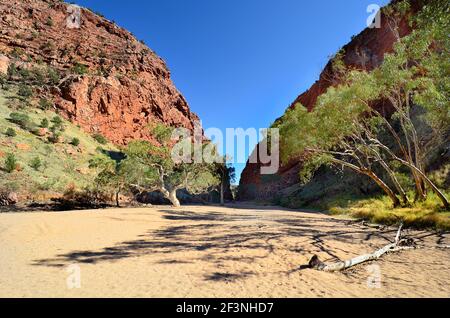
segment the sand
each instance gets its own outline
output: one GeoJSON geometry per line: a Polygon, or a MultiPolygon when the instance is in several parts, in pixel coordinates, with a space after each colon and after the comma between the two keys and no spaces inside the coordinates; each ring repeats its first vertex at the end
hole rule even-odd
{"type": "MultiPolygon", "coordinates": [[[[189,206],[180,208],[160,207],[87,211],[34,213],[0,213],[0,297],[280,297],[450,297],[450,250],[427,248],[391,254],[378,261],[362,265],[341,273],[327,273],[301,268],[316,253],[324,260],[346,259],[382,247],[395,237],[396,228],[380,229],[355,223],[347,219],[313,213],[247,206],[226,207],[189,206]]],[[[406,234],[416,238],[421,246],[433,247],[437,244],[449,245],[449,235],[440,235],[422,231],[407,231],[406,234]]]]}

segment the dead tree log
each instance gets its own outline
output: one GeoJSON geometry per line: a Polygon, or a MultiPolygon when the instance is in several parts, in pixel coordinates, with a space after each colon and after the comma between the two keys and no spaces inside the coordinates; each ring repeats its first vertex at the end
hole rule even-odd
{"type": "Polygon", "coordinates": [[[387,245],[371,254],[367,254],[355,257],[349,260],[332,263],[322,263],[316,254],[311,259],[308,266],[311,268],[319,270],[328,272],[341,271],[365,262],[379,259],[380,257],[389,252],[394,252],[414,248],[414,241],[411,239],[401,239],[401,232],[403,227],[403,223],[398,229],[397,234],[395,238],[395,242],[387,245]]]}

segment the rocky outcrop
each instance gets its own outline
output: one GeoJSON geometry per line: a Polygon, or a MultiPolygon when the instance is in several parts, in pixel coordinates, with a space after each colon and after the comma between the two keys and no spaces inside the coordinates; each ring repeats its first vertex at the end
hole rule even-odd
{"type": "Polygon", "coordinates": [[[16,193],[12,192],[0,192],[0,207],[3,206],[7,206],[14,205],[18,203],[18,196],[16,193]]]}
{"type": "Polygon", "coordinates": [[[191,112],[185,99],[175,87],[165,62],[144,44],[140,42],[129,32],[121,28],[114,23],[86,9],[81,9],[79,24],[76,16],[70,16],[74,12],[68,3],[55,0],[0,0],[0,63],[0,71],[5,71],[8,64],[15,63],[18,67],[28,68],[45,65],[55,71],[59,76],[58,82],[46,91],[35,88],[41,94],[48,94],[53,100],[57,109],[67,118],[91,133],[100,133],[116,144],[124,144],[133,139],[152,139],[147,128],[149,122],[157,121],[170,125],[192,129],[194,121],[198,120],[198,116],[191,112]]]}
{"type": "MultiPolygon", "coordinates": [[[[391,52],[397,39],[397,35],[393,32],[387,17],[381,16],[381,28],[368,28],[353,38],[351,42],[346,45],[342,48],[343,60],[349,69],[353,68],[368,70],[372,70],[381,64],[384,58],[384,54],[391,52]]],[[[238,199],[243,200],[249,200],[258,199],[265,200],[270,199],[295,187],[298,182],[298,175],[301,163],[301,157],[282,166],[276,176],[266,177],[260,175],[260,170],[261,164],[248,162],[241,176],[238,199]]],[[[311,88],[296,98],[289,108],[296,107],[300,104],[307,108],[310,112],[313,109],[319,96],[324,93],[330,86],[339,85],[338,77],[333,69],[332,60],[326,66],[320,75],[319,79],[311,86],[311,88]]],[[[403,37],[411,32],[411,29],[408,22],[408,16],[404,16],[398,23],[398,36],[403,37]]],[[[420,8],[421,1],[412,1],[412,11],[408,14],[412,14],[420,8]]],[[[378,108],[390,108],[386,103],[380,101],[380,105],[373,105],[378,108]]]]}
{"type": "Polygon", "coordinates": [[[7,75],[8,68],[10,63],[10,59],[7,56],[0,54],[0,75],[7,75]]]}

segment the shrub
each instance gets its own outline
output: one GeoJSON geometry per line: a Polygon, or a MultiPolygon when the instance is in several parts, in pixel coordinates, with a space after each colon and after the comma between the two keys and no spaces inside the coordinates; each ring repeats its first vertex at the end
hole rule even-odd
{"type": "Polygon", "coordinates": [[[11,113],[10,116],[9,120],[13,123],[17,124],[18,126],[24,130],[26,130],[35,134],[38,132],[38,126],[32,122],[27,114],[19,113],[11,113]]]}
{"type": "Polygon", "coordinates": [[[7,79],[5,75],[2,73],[0,73],[0,87],[3,88],[4,88],[5,84],[7,83],[7,79]]]}
{"type": "Polygon", "coordinates": [[[22,128],[25,129],[30,123],[30,119],[28,115],[27,114],[19,113],[13,112],[15,113],[11,113],[10,116],[9,120],[13,123],[17,124],[18,125],[22,128]]]}
{"type": "Polygon", "coordinates": [[[16,158],[14,154],[12,153],[8,153],[5,160],[5,171],[9,173],[12,173],[16,168],[18,163],[16,158]]]}
{"type": "Polygon", "coordinates": [[[29,164],[31,168],[32,168],[36,171],[40,171],[39,170],[42,165],[42,162],[40,158],[38,157],[34,157],[30,162],[29,164]]]}
{"type": "Polygon", "coordinates": [[[46,84],[46,76],[42,70],[38,68],[33,68],[31,71],[31,78],[35,81],[37,85],[42,86],[46,84]]]}
{"type": "Polygon", "coordinates": [[[60,142],[61,134],[59,132],[53,131],[51,135],[48,137],[48,141],[54,144],[58,143],[60,142]]]}
{"type": "Polygon", "coordinates": [[[52,18],[49,16],[46,21],[46,25],[50,27],[52,27],[54,23],[53,22],[52,18]]]}
{"type": "Polygon", "coordinates": [[[62,118],[59,116],[54,116],[51,120],[52,123],[57,126],[61,126],[63,122],[62,118]]]}
{"type": "Polygon", "coordinates": [[[45,118],[41,120],[40,127],[43,128],[48,128],[49,126],[49,122],[47,118],[45,118]]]}
{"type": "Polygon", "coordinates": [[[107,144],[108,141],[107,140],[103,135],[99,134],[94,134],[93,137],[97,142],[103,145],[107,144]]]}
{"type": "Polygon", "coordinates": [[[70,143],[70,144],[74,146],[78,146],[80,144],[80,140],[77,138],[73,138],[70,143]]]}
{"type": "Polygon", "coordinates": [[[22,48],[16,48],[18,47],[14,48],[12,52],[10,53],[13,58],[20,59],[25,52],[24,51],[22,48]]]}
{"type": "Polygon", "coordinates": [[[18,94],[19,95],[25,98],[28,98],[32,96],[33,94],[32,88],[30,86],[23,84],[22,83],[19,87],[18,94]]]}
{"type": "Polygon", "coordinates": [[[55,85],[59,84],[60,78],[60,77],[59,73],[55,70],[51,68],[50,67],[47,71],[47,77],[50,85],[55,85]]]}
{"type": "Polygon", "coordinates": [[[39,102],[39,108],[43,110],[47,110],[52,108],[53,107],[53,103],[49,100],[45,98],[41,98],[39,102]]]}
{"type": "Polygon", "coordinates": [[[72,68],[72,72],[75,74],[82,75],[86,74],[88,72],[88,68],[87,66],[80,63],[76,63],[72,68]]]}
{"type": "Polygon", "coordinates": [[[5,133],[6,136],[11,137],[15,137],[17,135],[16,131],[12,128],[8,128],[5,133]]]}
{"type": "Polygon", "coordinates": [[[52,132],[63,131],[64,129],[63,121],[61,117],[57,116],[56,116],[52,118],[51,121],[53,125],[52,126],[50,129],[52,132]]]}
{"type": "Polygon", "coordinates": [[[90,208],[106,207],[108,202],[110,201],[110,195],[99,189],[94,189],[86,188],[82,190],[77,190],[73,184],[71,184],[64,193],[63,197],[61,199],[57,199],[53,200],[60,204],[62,209],[66,209],[71,210],[71,209],[90,208]]]}
{"type": "Polygon", "coordinates": [[[13,63],[8,66],[7,75],[9,79],[13,78],[14,77],[18,74],[17,66],[13,63]]]}
{"type": "Polygon", "coordinates": [[[39,126],[33,123],[30,123],[27,128],[28,131],[33,134],[37,136],[40,136],[40,131],[39,126]]]}

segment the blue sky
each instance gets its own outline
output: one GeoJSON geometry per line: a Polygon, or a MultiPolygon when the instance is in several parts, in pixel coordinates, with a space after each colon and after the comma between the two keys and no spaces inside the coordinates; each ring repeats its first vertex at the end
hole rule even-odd
{"type": "MultiPolygon", "coordinates": [[[[165,60],[171,71],[174,83],[188,101],[192,110],[199,115],[205,128],[266,128],[277,118],[282,115],[289,104],[301,93],[310,87],[315,81],[331,55],[366,27],[368,5],[375,3],[381,6],[387,4],[388,0],[189,0],[135,0],[119,1],[79,0],[75,3],[101,13],[106,17],[132,32],[165,60]]],[[[245,165],[236,164],[238,177],[245,165]]]]}

